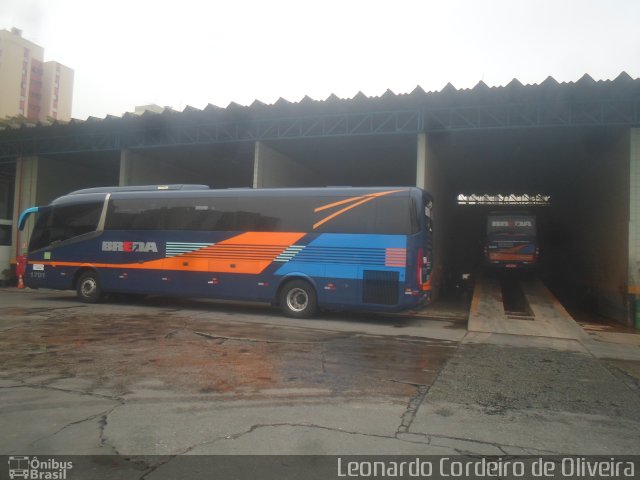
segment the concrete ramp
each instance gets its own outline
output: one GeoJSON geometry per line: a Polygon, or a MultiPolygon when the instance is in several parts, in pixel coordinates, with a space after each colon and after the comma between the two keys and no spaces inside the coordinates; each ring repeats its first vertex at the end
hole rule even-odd
{"type": "Polygon", "coordinates": [[[475,286],[468,324],[468,331],[477,332],[532,336],[578,340],[582,341],[587,339],[587,335],[539,279],[516,279],[480,278],[475,286]],[[508,307],[509,299],[503,298],[506,283],[510,289],[518,289],[522,296],[523,308],[516,311],[508,307]]]}

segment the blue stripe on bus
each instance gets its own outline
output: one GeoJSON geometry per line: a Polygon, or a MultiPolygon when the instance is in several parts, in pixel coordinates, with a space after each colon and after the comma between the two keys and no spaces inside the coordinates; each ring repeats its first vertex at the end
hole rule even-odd
{"type": "Polygon", "coordinates": [[[305,246],[294,245],[285,250],[275,261],[286,262],[275,271],[275,275],[302,274],[312,277],[340,278],[349,279],[362,279],[362,270],[369,269],[400,272],[401,281],[404,281],[405,267],[394,267],[386,266],[387,256],[387,249],[406,249],[406,237],[397,235],[360,235],[338,234],[322,234],[305,246]]]}
{"type": "Polygon", "coordinates": [[[399,281],[404,282],[405,280],[406,269],[402,267],[388,267],[376,265],[333,264],[319,263],[300,263],[293,261],[282,265],[274,274],[280,276],[284,276],[292,274],[301,275],[305,275],[311,278],[324,278],[341,279],[362,280],[364,270],[390,271],[399,273],[399,281]]]}
{"type": "Polygon", "coordinates": [[[381,248],[376,249],[370,248],[355,248],[333,247],[321,247],[309,246],[293,258],[297,262],[312,262],[333,263],[352,264],[385,265],[385,249],[381,248]]]}
{"type": "Polygon", "coordinates": [[[361,248],[366,245],[366,248],[406,248],[406,236],[400,235],[355,234],[334,234],[328,233],[321,235],[308,244],[309,246],[322,247],[352,247],[361,248]]]}

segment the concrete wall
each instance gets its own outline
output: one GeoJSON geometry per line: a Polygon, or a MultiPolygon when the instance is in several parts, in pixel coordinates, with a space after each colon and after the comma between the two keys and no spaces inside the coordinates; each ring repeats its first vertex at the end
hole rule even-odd
{"type": "Polygon", "coordinates": [[[114,180],[107,172],[93,164],[90,160],[70,162],[66,157],[38,157],[37,188],[36,205],[45,205],[57,197],[78,189],[102,186],[112,185],[114,180]]]}
{"type": "Polygon", "coordinates": [[[120,153],[120,179],[119,184],[123,186],[136,185],[179,184],[204,184],[214,188],[234,188],[251,187],[253,183],[254,169],[254,152],[253,145],[240,144],[230,145],[225,145],[215,146],[179,147],[150,149],[142,151],[125,150],[120,153]]]}
{"type": "Polygon", "coordinates": [[[324,184],[323,180],[315,173],[289,158],[265,143],[258,141],[255,146],[254,169],[254,175],[253,188],[260,188],[293,187],[301,187],[320,186],[324,184]]]}
{"type": "Polygon", "coordinates": [[[575,180],[563,193],[554,199],[555,230],[561,233],[556,252],[562,252],[562,256],[554,259],[554,268],[558,269],[563,283],[575,286],[574,299],[595,309],[602,315],[628,324],[629,214],[629,131],[611,133],[600,139],[587,138],[588,146],[583,170],[575,172],[575,180]]]}
{"type": "MultiPolygon", "coordinates": [[[[640,128],[635,128],[630,130],[630,199],[629,203],[630,207],[629,218],[629,262],[628,267],[629,283],[628,287],[629,293],[633,295],[637,298],[640,298],[640,128]]],[[[636,317],[639,316],[639,312],[635,312],[636,317]]]]}
{"type": "Polygon", "coordinates": [[[196,180],[198,176],[195,172],[186,171],[180,166],[179,162],[173,162],[149,157],[137,152],[129,150],[122,150],[121,155],[120,178],[120,186],[159,184],[200,183],[196,180]]]}

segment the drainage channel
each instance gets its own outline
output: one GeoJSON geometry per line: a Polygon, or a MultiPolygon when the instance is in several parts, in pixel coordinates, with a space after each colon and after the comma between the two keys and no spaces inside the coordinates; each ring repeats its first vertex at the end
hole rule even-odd
{"type": "Polygon", "coordinates": [[[501,286],[503,306],[505,314],[509,319],[524,320],[534,320],[534,314],[522,289],[520,282],[512,278],[502,278],[500,282],[501,286]]]}

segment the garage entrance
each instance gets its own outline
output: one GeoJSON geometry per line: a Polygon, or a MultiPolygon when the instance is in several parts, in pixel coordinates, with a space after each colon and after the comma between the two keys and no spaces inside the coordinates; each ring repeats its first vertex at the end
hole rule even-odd
{"type": "Polygon", "coordinates": [[[594,307],[600,314],[623,322],[627,321],[628,284],[629,160],[629,130],[624,128],[570,128],[475,131],[434,134],[428,138],[434,159],[444,171],[445,182],[451,195],[447,196],[451,220],[447,229],[445,256],[445,270],[451,278],[468,271],[478,274],[482,267],[482,249],[487,214],[496,205],[464,205],[457,202],[458,194],[497,195],[542,195],[550,197],[549,207],[513,205],[515,209],[533,211],[538,217],[541,256],[538,275],[562,301],[572,305],[594,307]]]}

